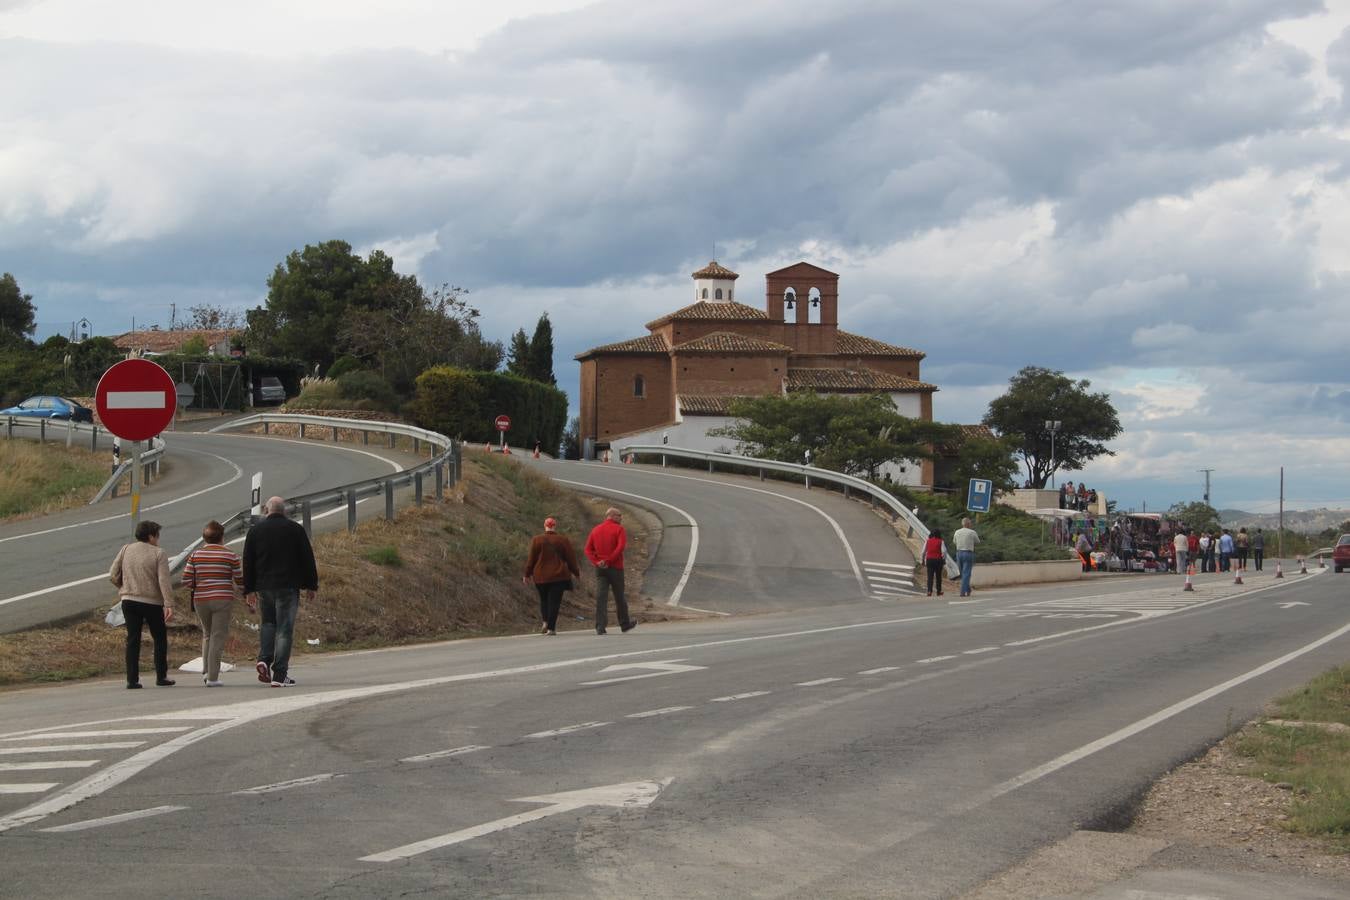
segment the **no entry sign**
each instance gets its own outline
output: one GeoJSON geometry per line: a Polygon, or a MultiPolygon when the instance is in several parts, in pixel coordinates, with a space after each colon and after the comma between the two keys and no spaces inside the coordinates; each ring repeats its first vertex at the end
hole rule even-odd
{"type": "Polygon", "coordinates": [[[505,432],[509,430],[511,426],[511,420],[509,416],[505,415],[500,415],[495,420],[495,426],[498,431],[505,432]]]}
{"type": "Polygon", "coordinates": [[[156,363],[142,359],[129,359],[112,366],[101,377],[96,390],[96,408],[102,424],[113,434],[125,440],[136,441],[146,440],[162,432],[173,420],[177,401],[176,386],[167,371],[156,363]]]}

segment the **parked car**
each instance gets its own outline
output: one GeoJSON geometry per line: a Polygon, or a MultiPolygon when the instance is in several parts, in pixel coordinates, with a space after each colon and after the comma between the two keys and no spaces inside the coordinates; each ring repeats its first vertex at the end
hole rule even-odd
{"type": "Polygon", "coordinates": [[[255,404],[283,404],[287,398],[285,389],[280,379],[274,376],[262,376],[259,380],[255,392],[255,404]]]}
{"type": "Polygon", "coordinates": [[[1347,568],[1350,568],[1350,533],[1340,535],[1333,551],[1333,563],[1335,572],[1340,573],[1347,568]]]}
{"type": "Polygon", "coordinates": [[[71,420],[78,422],[92,423],[94,417],[92,410],[75,401],[55,396],[33,396],[14,406],[0,411],[0,416],[26,417],[71,420]]]}

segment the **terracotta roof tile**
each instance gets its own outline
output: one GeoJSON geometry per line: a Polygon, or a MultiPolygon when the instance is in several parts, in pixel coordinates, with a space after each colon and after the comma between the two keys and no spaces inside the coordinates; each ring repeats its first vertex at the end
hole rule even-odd
{"type": "Polygon", "coordinates": [[[960,446],[965,439],[972,438],[990,440],[996,440],[997,436],[989,427],[982,424],[958,424],[954,426],[959,431],[959,436],[956,441],[936,445],[935,449],[941,456],[952,457],[959,455],[960,446]]]}
{"type": "Polygon", "coordinates": [[[680,309],[648,323],[646,327],[653,329],[674,320],[687,319],[740,321],[751,320],[767,320],[769,316],[763,311],[734,301],[714,302],[701,300],[691,305],[680,309]]]}
{"type": "Polygon", "coordinates": [[[697,339],[676,345],[674,349],[674,353],[744,353],[785,355],[792,352],[792,348],[783,344],[730,332],[715,332],[697,339]]]}
{"type": "Polygon", "coordinates": [[[595,354],[606,353],[650,354],[667,353],[669,349],[661,335],[650,334],[635,338],[592,348],[576,356],[575,359],[581,360],[595,354]]]}
{"type": "Polygon", "coordinates": [[[843,392],[923,392],[936,390],[936,386],[912,379],[869,369],[821,368],[794,368],[788,368],[787,379],[788,391],[809,390],[843,392]]]}
{"type": "Polygon", "coordinates": [[[837,352],[845,355],[908,357],[922,359],[926,354],[920,351],[886,343],[866,337],[841,330],[837,331],[837,352]]]}
{"type": "Polygon", "coordinates": [[[164,330],[151,329],[127,332],[112,338],[114,345],[121,349],[132,349],[157,353],[163,353],[176,351],[193,338],[200,337],[204,340],[208,348],[228,339],[234,334],[239,333],[242,329],[186,329],[164,330]]]}
{"type": "Polygon", "coordinates": [[[734,280],[738,278],[738,274],[721,265],[716,260],[712,260],[708,265],[693,273],[692,277],[696,279],[706,278],[717,279],[729,279],[734,280]]]}
{"type": "Polygon", "coordinates": [[[728,415],[730,402],[743,398],[739,396],[678,394],[677,399],[677,405],[682,415],[728,415]]]}

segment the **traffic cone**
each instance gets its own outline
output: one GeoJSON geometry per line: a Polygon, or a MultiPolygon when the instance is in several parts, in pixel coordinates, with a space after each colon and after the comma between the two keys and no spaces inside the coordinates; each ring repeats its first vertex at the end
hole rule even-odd
{"type": "Polygon", "coordinates": [[[1233,566],[1235,574],[1234,585],[1240,585],[1244,584],[1242,575],[1243,573],[1242,565],[1238,564],[1233,566]]]}
{"type": "Polygon", "coordinates": [[[1281,579],[1284,577],[1281,566],[1280,560],[1276,559],[1275,576],[1276,579],[1281,579]]]}
{"type": "Polygon", "coordinates": [[[1308,575],[1308,571],[1305,559],[1302,557],[1299,558],[1300,568],[1300,574],[1308,575]]]}
{"type": "Polygon", "coordinates": [[[1184,592],[1193,592],[1194,590],[1191,579],[1194,568],[1193,564],[1187,565],[1187,567],[1183,589],[1184,592]]]}
{"type": "Polygon", "coordinates": [[[502,450],[503,455],[511,455],[511,451],[509,445],[503,445],[502,450]]]}
{"type": "Polygon", "coordinates": [[[532,456],[534,459],[538,459],[541,457],[540,450],[538,442],[534,449],[532,456]]]}
{"type": "Polygon", "coordinates": [[[491,452],[491,446],[490,442],[485,442],[484,450],[487,454],[491,452]]]}

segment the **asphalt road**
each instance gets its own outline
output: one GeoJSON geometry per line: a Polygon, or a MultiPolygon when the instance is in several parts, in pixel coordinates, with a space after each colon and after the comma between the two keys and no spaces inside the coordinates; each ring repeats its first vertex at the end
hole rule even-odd
{"type": "MultiPolygon", "coordinates": [[[[163,527],[161,545],[172,557],[199,537],[203,525],[212,518],[222,520],[249,505],[252,474],[261,471],[264,495],[294,496],[409,467],[415,460],[409,454],[385,449],[263,438],[244,434],[166,432],[166,475],[147,486],[142,495],[141,517],[159,522],[163,527]]],[[[4,587],[0,589],[0,632],[12,632],[113,604],[117,598],[105,575],[120,545],[132,540],[129,497],[125,496],[49,516],[0,525],[0,566],[4,574],[4,587]]],[[[341,512],[320,526],[342,518],[341,512]]]]}
{"type": "MultiPolygon", "coordinates": [[[[236,672],[221,691],[180,686],[127,693],[114,681],[0,696],[0,884],[17,897],[69,897],[96,887],[102,897],[217,896],[943,897],[956,895],[1080,827],[1107,827],[1156,776],[1254,714],[1272,696],[1347,658],[1350,636],[1345,583],[1327,570],[1310,576],[1200,576],[1192,594],[1173,576],[1108,577],[1073,584],[978,593],[973,602],[912,596],[877,600],[837,573],[827,539],[790,543],[819,513],[769,497],[776,525],[716,536],[776,554],[785,541],[810,558],[795,581],[820,581],[820,589],[793,591],[797,609],[640,627],[627,635],[524,636],[302,659],[294,689],[272,690],[236,672]]],[[[700,524],[700,548],[680,602],[713,608],[738,596],[698,571],[715,522],[696,496],[707,488],[648,472],[605,472],[574,465],[577,480],[661,500],[690,513],[700,524]]],[[[689,548],[668,531],[657,560],[669,568],[689,548]]],[[[755,559],[718,545],[712,565],[752,567],[755,559]]],[[[768,605],[785,602],[783,581],[765,581],[768,605]]]]}

